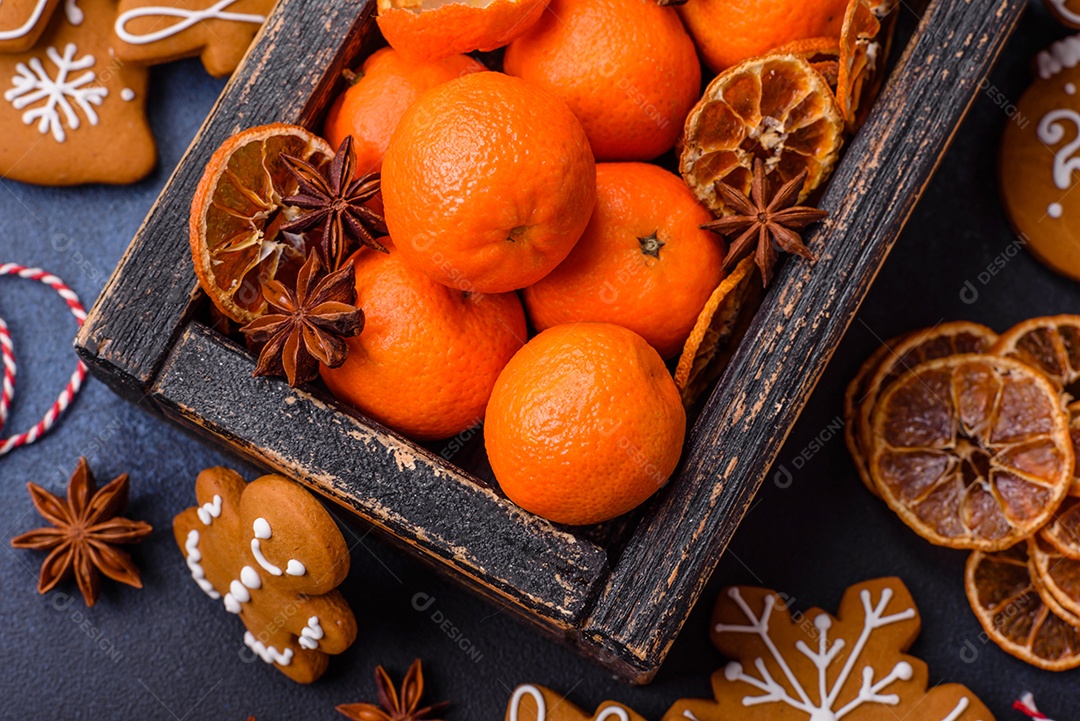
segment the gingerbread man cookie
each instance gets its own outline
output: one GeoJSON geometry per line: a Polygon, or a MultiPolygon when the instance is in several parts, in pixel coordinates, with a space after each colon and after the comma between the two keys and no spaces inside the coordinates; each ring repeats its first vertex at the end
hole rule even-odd
{"type": "Polygon", "coordinates": [[[610,701],[603,702],[594,715],[590,716],[556,693],[542,686],[526,684],[517,687],[512,694],[506,713],[505,721],[644,721],[644,719],[626,706],[610,701]]]}
{"type": "MultiPolygon", "coordinates": [[[[6,53],[27,51],[33,47],[45,29],[60,0],[4,0],[0,5],[0,52],[6,53]]],[[[82,19],[82,14],[76,0],[65,0],[65,11],[67,18],[75,24],[79,24],[82,19]]]]}
{"type": "Polygon", "coordinates": [[[130,183],[144,177],[153,167],[156,157],[154,141],[144,113],[148,76],[146,68],[119,62],[112,56],[107,29],[115,8],[112,0],[81,0],[77,15],[69,10],[56,13],[36,46],[30,51],[0,56],[0,174],[10,179],[46,185],[68,185],[91,182],[130,183]]]}
{"type": "Polygon", "coordinates": [[[117,57],[124,61],[152,64],[162,63],[186,57],[200,56],[206,70],[218,78],[233,73],[277,0],[120,0],[113,31],[117,57]]]}
{"type": "Polygon", "coordinates": [[[1006,106],[1009,116],[1000,151],[1000,181],[1005,208],[1012,224],[1029,250],[1038,258],[1059,273],[1080,281],[1080,193],[1072,192],[1080,174],[1080,121],[1080,35],[1057,42],[1036,57],[1037,77],[1015,106],[1006,106]]]}
{"type": "Polygon", "coordinates": [[[348,547],[330,515],[308,491],[282,476],[266,475],[246,485],[238,473],[225,468],[211,468],[202,472],[195,483],[198,506],[186,509],[174,519],[174,535],[186,558],[193,580],[210,598],[221,601],[228,612],[239,615],[247,629],[243,642],[254,654],[297,682],[309,683],[320,677],[328,665],[328,654],[340,654],[353,643],[358,629],[351,609],[336,587],[346,578],[349,566],[348,547]]]}
{"type": "Polygon", "coordinates": [[[804,613],[791,613],[790,598],[762,588],[734,587],[723,590],[714,610],[712,640],[731,662],[711,678],[715,701],[680,700],[665,714],[664,721],[723,721],[747,717],[752,708],[755,718],[771,721],[865,721],[909,718],[924,721],[993,721],[993,716],[973,693],[959,684],[946,684],[927,690],[928,671],[925,663],[904,653],[920,630],[919,614],[906,587],[898,578],[885,578],[857,584],[845,591],[838,618],[816,608],[804,613]]]}

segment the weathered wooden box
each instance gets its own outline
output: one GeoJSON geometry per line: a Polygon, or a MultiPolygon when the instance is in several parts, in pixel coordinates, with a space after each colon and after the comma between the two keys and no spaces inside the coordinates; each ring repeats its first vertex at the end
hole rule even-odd
{"type": "MultiPolygon", "coordinates": [[[[634,514],[597,528],[560,529],[512,505],[491,480],[479,434],[424,448],[337,404],[325,392],[290,389],[282,380],[253,378],[254,356],[204,324],[205,302],[197,288],[188,247],[187,220],[193,190],[211,153],[228,135],[257,124],[280,121],[316,127],[346,68],[355,66],[377,41],[373,0],[281,0],[241,69],[233,78],[139,231],[79,334],[76,349],[94,372],[120,393],[260,464],[294,478],[346,508],[412,553],[578,649],[625,679],[646,683],[655,674],[901,229],[1024,6],[1024,0],[934,0],[924,11],[865,126],[851,143],[819,203],[832,217],[809,235],[818,263],[786,263],[693,427],[677,474],[651,502],[634,514]]],[[[903,2],[898,12],[913,13],[903,2]]]]}

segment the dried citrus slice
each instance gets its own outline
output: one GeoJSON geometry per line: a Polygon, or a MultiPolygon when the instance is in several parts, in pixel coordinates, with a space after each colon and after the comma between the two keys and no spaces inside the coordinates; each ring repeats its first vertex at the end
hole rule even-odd
{"type": "Polygon", "coordinates": [[[749,256],[741,261],[713,292],[699,315],[694,327],[685,344],[674,374],[675,382],[687,407],[692,406],[696,400],[719,376],[725,366],[717,352],[724,342],[731,338],[741,310],[751,289],[754,265],[753,257],[749,256]]]}
{"type": "Polygon", "coordinates": [[[837,101],[849,131],[856,131],[856,121],[865,83],[875,71],[877,65],[885,61],[885,57],[879,57],[882,48],[876,39],[881,29],[880,21],[871,8],[870,0],[850,0],[842,27],[840,40],[839,69],[836,91],[837,101]]]}
{"type": "Polygon", "coordinates": [[[715,190],[715,181],[721,181],[749,195],[755,158],[762,158],[776,188],[807,170],[807,175],[798,199],[803,199],[827,178],[837,160],[843,137],[843,119],[832,92],[825,81],[806,60],[795,54],[765,56],[745,61],[724,71],[709,84],[702,98],[686,117],[679,171],[700,202],[718,215],[730,211],[715,190]]]}
{"type": "Polygon", "coordinates": [[[1080,379],[1080,315],[1059,315],[1033,318],[1018,324],[1002,334],[991,352],[1001,355],[1016,358],[1041,370],[1063,389],[1075,396],[1080,396],[1080,388],[1077,383],[1080,379]]]}
{"type": "Polygon", "coordinates": [[[1080,667],[1080,632],[1049,608],[1033,583],[1025,545],[1021,544],[1004,552],[996,553],[973,552],[966,563],[965,591],[972,608],[988,636],[1004,651],[1032,665],[1046,670],[1061,671],[1080,667]]]}
{"type": "Polygon", "coordinates": [[[1032,567],[1032,573],[1060,605],[1071,614],[1080,616],[1080,561],[1065,556],[1037,536],[1028,541],[1028,551],[1032,567]]]}
{"type": "Polygon", "coordinates": [[[1052,613],[1074,628],[1080,628],[1080,616],[1070,611],[1063,605],[1040,575],[1036,567],[1032,550],[1033,539],[1028,539],[1029,557],[1028,563],[1032,584],[1043,601],[1052,613]]]}
{"type": "Polygon", "coordinates": [[[246,130],[227,139],[210,158],[193,197],[189,227],[189,237],[196,274],[200,284],[215,305],[232,320],[243,323],[252,321],[264,312],[266,305],[259,282],[295,273],[304,261],[304,242],[302,237],[280,233],[278,228],[300,212],[283,204],[282,199],[295,193],[298,185],[280,157],[286,155],[306,160],[321,168],[333,158],[333,150],[325,141],[298,125],[271,124],[246,130]]]}
{"type": "Polygon", "coordinates": [[[1062,555],[1069,558],[1080,560],[1080,499],[1068,498],[1059,508],[1052,521],[1042,528],[1037,534],[1038,538],[1062,555]]]}
{"type": "Polygon", "coordinates": [[[1043,375],[1020,361],[982,354],[965,354],[941,358],[921,364],[891,384],[880,397],[872,417],[870,472],[883,499],[916,533],[938,545],[984,550],[1001,550],[1033,534],[1050,519],[1063,500],[1072,479],[1074,456],[1068,429],[1068,418],[1055,386],[1043,375]]]}
{"type": "Polygon", "coordinates": [[[834,92],[838,81],[839,71],[840,45],[838,37],[820,37],[802,39],[790,42],[776,50],[774,54],[786,54],[795,55],[808,61],[813,69],[819,73],[834,92]]]}
{"type": "Polygon", "coordinates": [[[505,46],[531,28],[542,16],[547,5],[545,0],[378,0],[378,26],[388,43],[397,51],[411,60],[420,61],[433,61],[456,54],[476,51],[490,51],[505,46]]]}
{"type": "Polygon", "coordinates": [[[844,430],[845,442],[863,482],[874,495],[879,495],[869,474],[866,464],[867,450],[858,431],[859,420],[858,415],[862,403],[870,393],[869,382],[880,366],[893,352],[893,348],[907,336],[899,336],[888,341],[877,348],[860,367],[846,388],[843,403],[845,425],[844,430]]]}
{"type": "MultiPolygon", "coordinates": [[[[911,369],[926,361],[962,353],[977,353],[987,351],[997,339],[997,335],[988,327],[968,321],[949,321],[930,328],[912,332],[902,338],[888,343],[893,351],[879,361],[859,395],[859,403],[855,413],[856,423],[851,432],[856,434],[855,448],[862,452],[864,466],[870,449],[872,411],[880,395],[892,382],[911,369]]],[[[868,477],[863,476],[864,483],[868,477]]]]}

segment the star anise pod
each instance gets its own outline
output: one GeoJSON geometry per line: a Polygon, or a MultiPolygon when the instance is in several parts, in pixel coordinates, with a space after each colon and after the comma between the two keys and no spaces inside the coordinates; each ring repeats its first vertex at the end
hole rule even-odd
{"type": "Polygon", "coordinates": [[[117,517],[127,504],[129,485],[127,474],[122,474],[98,491],[86,459],[80,458],[77,467],[69,481],[66,501],[33,483],[27,483],[33,503],[38,512],[52,525],[24,533],[12,539],[11,544],[14,548],[52,550],[42,564],[38,587],[39,593],[46,593],[73,573],[87,606],[93,606],[100,590],[100,574],[119,582],[138,588],[142,587],[140,573],[127,553],[114,547],[121,544],[135,544],[151,533],[152,527],[144,522],[117,517]]]}
{"type": "Polygon", "coordinates": [[[358,335],[363,330],[365,319],[362,310],[356,307],[355,269],[352,263],[320,278],[321,267],[317,256],[313,251],[298,273],[295,292],[276,280],[262,282],[263,294],[270,306],[280,312],[263,315],[240,329],[256,343],[265,343],[259,357],[254,376],[285,375],[290,386],[295,387],[316,378],[320,363],[332,368],[340,367],[346,359],[349,350],[344,338],[358,335]]]}
{"type": "Polygon", "coordinates": [[[317,248],[324,266],[331,271],[340,268],[347,254],[354,245],[361,244],[382,252],[388,252],[387,248],[376,240],[374,233],[386,233],[384,218],[364,205],[380,191],[380,173],[372,173],[353,180],[356,160],[352,147],[352,136],[346,136],[339,147],[326,175],[308,162],[283,154],[283,160],[298,182],[298,194],[284,198],[282,203],[307,211],[282,226],[280,231],[294,233],[308,231],[322,224],[322,236],[317,248]]]}
{"type": "Polygon", "coordinates": [[[379,705],[364,703],[345,704],[335,707],[339,712],[353,721],[438,721],[433,716],[442,714],[449,705],[445,702],[418,709],[424,688],[421,660],[417,659],[411,665],[403,682],[400,693],[397,692],[388,674],[381,665],[376,668],[375,674],[379,700],[379,705]]]}
{"type": "Polygon", "coordinates": [[[724,261],[724,270],[729,271],[753,251],[765,286],[771,281],[775,265],[779,257],[777,248],[813,261],[815,256],[803,243],[798,230],[827,217],[828,212],[811,207],[793,205],[806,178],[806,170],[787,182],[772,196],[768,197],[768,183],[762,159],[755,159],[750,198],[740,191],[721,181],[715,183],[716,190],[726,205],[735,211],[733,215],[725,216],[700,226],[725,236],[741,233],[731,244],[724,261]]]}

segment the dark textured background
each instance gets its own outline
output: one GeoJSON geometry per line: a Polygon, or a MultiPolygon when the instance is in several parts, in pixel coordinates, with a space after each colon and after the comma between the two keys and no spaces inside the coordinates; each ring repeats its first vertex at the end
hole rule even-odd
{"type": "MultiPolygon", "coordinates": [[[[314,687],[299,687],[262,664],[242,661],[241,625],[194,586],[169,529],[173,515],[193,502],[193,478],[204,466],[238,463],[126,404],[92,379],[59,428],[41,442],[0,459],[0,547],[0,719],[243,719],[255,713],[261,721],[335,718],[334,704],[374,699],[373,667],[381,662],[398,678],[415,656],[424,658],[432,700],[453,700],[449,720],[501,720],[512,687],[521,682],[545,683],[590,710],[606,698],[621,700],[655,720],[680,696],[708,696],[708,676],[724,662],[707,640],[707,613],[721,584],[755,583],[787,591],[801,609],[817,604],[833,611],[846,585],[887,574],[904,578],[921,608],[924,629],[913,650],[930,664],[931,680],[965,682],[1003,719],[1020,718],[1010,704],[1022,690],[1033,690],[1045,713],[1065,720],[1080,707],[1080,671],[1051,675],[1014,660],[985,639],[963,596],[964,553],[931,546],[917,537],[860,486],[839,432],[843,386],[880,339],[946,319],[972,318],[1001,330],[1030,315],[1080,311],[1080,287],[1045,270],[1016,246],[998,201],[995,146],[1008,117],[999,98],[1015,102],[1029,81],[1029,61],[1039,49],[1064,33],[1037,7],[1026,16],[990,81],[998,90],[982,93],[820,384],[656,682],[646,688],[629,688],[383,544],[352,523],[344,531],[353,548],[352,572],[343,589],[357,613],[360,639],[314,687]],[[41,553],[9,549],[10,537],[40,525],[24,487],[28,480],[60,493],[78,455],[88,456],[102,483],[124,471],[133,477],[130,517],[148,520],[157,531],[134,552],[146,585],[141,591],[107,583],[96,607],[87,610],[72,583],[41,597],[34,590],[41,553]],[[415,611],[411,601],[420,592],[435,599],[426,612],[415,611]],[[985,272],[997,257],[1007,261],[995,275],[985,272]]],[[[143,183],[125,188],[48,189],[0,181],[0,260],[44,267],[66,279],[90,305],[221,88],[192,61],[154,69],[150,118],[160,144],[161,167],[143,183]]],[[[50,290],[27,281],[0,278],[0,313],[12,327],[19,363],[19,383],[10,432],[34,422],[71,373],[73,321],[50,290]]]]}

